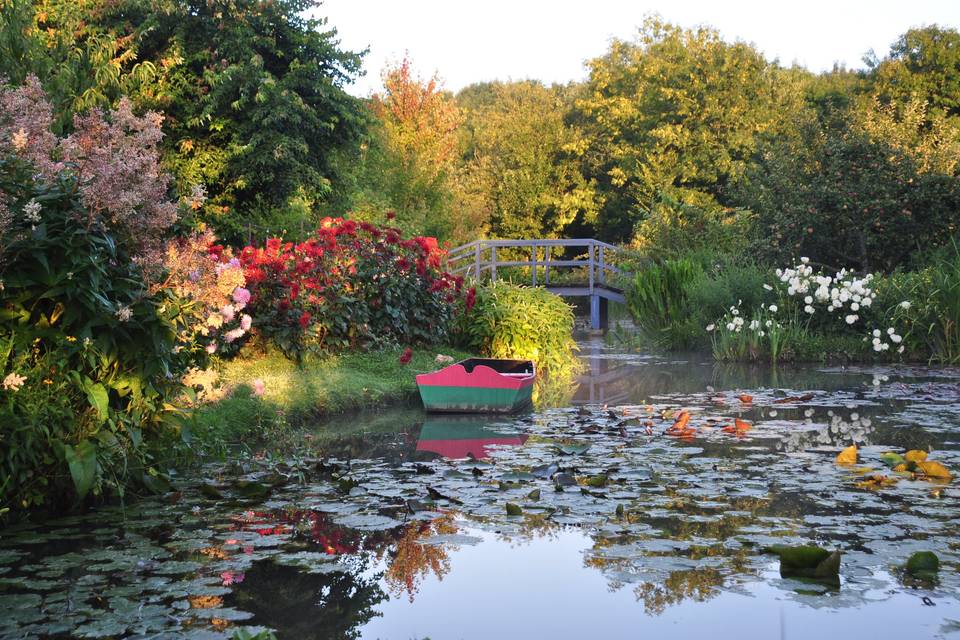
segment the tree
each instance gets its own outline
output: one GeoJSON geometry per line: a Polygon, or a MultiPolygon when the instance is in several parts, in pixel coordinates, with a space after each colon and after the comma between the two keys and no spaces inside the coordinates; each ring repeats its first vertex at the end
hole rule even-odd
{"type": "Polygon", "coordinates": [[[593,186],[582,176],[576,154],[581,136],[565,119],[570,107],[571,89],[557,86],[549,88],[536,81],[498,82],[473,85],[461,91],[456,98],[465,114],[463,133],[463,172],[473,180],[461,182],[461,188],[475,196],[477,204],[488,214],[491,234],[507,238],[556,237],[577,217],[591,221],[596,211],[593,186]]]}
{"type": "MultiPolygon", "coordinates": [[[[325,29],[326,20],[303,17],[319,4],[313,0],[117,0],[107,3],[96,0],[41,0],[34,4],[29,37],[36,39],[50,52],[43,58],[29,41],[12,65],[41,67],[38,74],[51,86],[60,112],[69,120],[70,112],[112,103],[128,93],[139,108],[164,112],[164,161],[183,194],[196,184],[205,184],[211,199],[198,217],[210,221],[226,240],[239,241],[249,234],[261,236],[279,232],[276,214],[301,201],[305,213],[328,197],[338,176],[334,152],[358,144],[367,120],[361,103],[342,90],[358,74],[362,55],[339,50],[335,29],[325,29]]],[[[24,9],[19,5],[16,21],[24,22],[24,9]]]]}
{"type": "Polygon", "coordinates": [[[757,135],[775,130],[803,105],[799,87],[750,45],[724,42],[716,31],[706,28],[686,30],[649,17],[633,43],[614,39],[608,55],[589,61],[590,74],[583,97],[577,104],[589,145],[585,155],[587,177],[597,180],[603,203],[597,226],[602,236],[614,239],[629,238],[635,224],[646,216],[664,191],[674,200],[685,204],[701,204],[704,195],[720,204],[727,186],[743,173],[756,147],[757,135]]]}
{"type": "Polygon", "coordinates": [[[456,221],[451,212],[453,197],[451,182],[454,173],[459,128],[462,121],[461,113],[452,97],[444,91],[437,76],[426,79],[416,76],[411,61],[405,58],[399,65],[385,68],[382,74],[384,89],[372,97],[369,106],[375,120],[372,126],[369,145],[360,158],[360,190],[354,199],[357,216],[381,222],[388,210],[396,213],[396,225],[411,233],[432,235],[445,238],[453,233],[456,221]]]}
{"type": "Polygon", "coordinates": [[[915,96],[927,103],[932,114],[941,114],[945,116],[960,116],[960,33],[955,29],[933,25],[923,28],[910,29],[892,44],[888,57],[882,60],[871,59],[877,91],[885,102],[905,102],[915,96]]]}

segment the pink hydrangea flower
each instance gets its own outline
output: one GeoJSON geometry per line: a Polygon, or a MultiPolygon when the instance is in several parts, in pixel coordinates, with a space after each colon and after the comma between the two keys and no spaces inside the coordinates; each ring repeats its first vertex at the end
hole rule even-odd
{"type": "Polygon", "coordinates": [[[252,319],[250,315],[245,314],[241,317],[240,328],[245,331],[249,331],[252,323],[252,319]]]}
{"type": "Polygon", "coordinates": [[[214,354],[217,350],[217,346],[216,342],[210,342],[205,348],[206,352],[209,354],[214,354]]]}
{"type": "Polygon", "coordinates": [[[265,392],[265,384],[263,380],[258,378],[252,381],[253,391],[254,395],[258,397],[262,397],[265,392]]]}
{"type": "Polygon", "coordinates": [[[235,314],[235,309],[233,305],[228,304],[223,306],[220,310],[221,315],[223,316],[224,322],[230,322],[234,320],[235,314]]]}

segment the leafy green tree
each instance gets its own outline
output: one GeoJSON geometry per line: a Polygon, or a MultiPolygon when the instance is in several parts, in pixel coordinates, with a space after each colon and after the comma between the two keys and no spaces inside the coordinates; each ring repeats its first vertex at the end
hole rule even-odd
{"type": "Polygon", "coordinates": [[[716,31],[706,28],[687,30],[648,17],[634,42],[614,40],[607,55],[589,62],[590,74],[582,99],[577,102],[588,144],[586,152],[586,174],[598,183],[603,203],[597,226],[604,237],[627,239],[638,221],[643,219],[665,191],[677,202],[702,205],[705,196],[720,204],[727,185],[743,174],[756,148],[758,134],[777,130],[802,104],[800,86],[748,44],[724,42],[716,31]]]}
{"type": "Polygon", "coordinates": [[[915,96],[926,102],[931,112],[951,116],[960,116],[960,32],[953,28],[932,25],[927,27],[910,29],[894,42],[888,56],[882,60],[871,59],[877,91],[886,102],[905,102],[915,96]]]}
{"type": "Polygon", "coordinates": [[[462,189],[476,196],[476,204],[488,213],[490,232],[498,237],[557,237],[577,216],[591,222],[596,212],[593,185],[582,176],[576,154],[581,137],[578,131],[565,120],[571,105],[571,88],[554,86],[549,88],[536,81],[498,82],[473,85],[459,92],[457,99],[465,114],[463,133],[463,171],[473,179],[471,183],[461,182],[462,189]]]}
{"type": "Polygon", "coordinates": [[[141,107],[164,112],[164,159],[183,194],[196,184],[205,184],[211,199],[198,216],[214,225],[224,239],[233,241],[280,232],[291,206],[312,218],[311,210],[330,196],[339,166],[333,161],[337,151],[359,144],[367,119],[361,102],[342,90],[360,71],[361,55],[340,50],[334,29],[325,28],[326,20],[304,17],[319,4],[313,0],[118,0],[106,4],[97,0],[41,0],[35,3],[30,21],[21,0],[4,0],[16,6],[8,24],[0,23],[3,47],[18,54],[3,63],[14,80],[32,70],[45,81],[67,123],[72,113],[96,105],[109,105],[126,93],[141,107]],[[18,43],[13,36],[16,27],[26,25],[27,40],[18,43]]]}
{"type": "Polygon", "coordinates": [[[355,217],[378,222],[385,221],[387,213],[396,216],[392,223],[411,234],[424,234],[444,238],[457,235],[458,221],[452,213],[453,201],[452,180],[454,175],[459,128],[463,118],[452,95],[444,91],[438,77],[424,78],[418,77],[409,58],[399,64],[385,69],[382,74],[384,89],[372,97],[369,106],[374,119],[370,129],[369,143],[358,158],[359,188],[352,201],[355,217]]]}
{"type": "Polygon", "coordinates": [[[757,255],[780,264],[803,255],[833,268],[850,267],[866,270],[889,270],[908,263],[914,254],[928,252],[951,241],[960,228],[960,178],[937,173],[922,173],[914,157],[889,142],[874,138],[857,123],[853,114],[836,114],[824,121],[808,122],[802,127],[799,141],[772,137],[760,147],[757,163],[750,168],[736,188],[734,198],[757,213],[756,240],[757,255]]]}

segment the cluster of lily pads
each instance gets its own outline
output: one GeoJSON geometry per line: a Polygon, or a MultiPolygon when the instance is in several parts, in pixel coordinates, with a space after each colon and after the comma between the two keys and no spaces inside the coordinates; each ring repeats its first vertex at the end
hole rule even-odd
{"type": "Polygon", "coordinates": [[[524,434],[523,445],[490,445],[485,457],[452,460],[422,451],[406,433],[378,441],[376,457],[340,457],[335,443],[320,443],[293,459],[253,458],[235,464],[207,467],[203,481],[180,479],[171,493],[130,506],[5,531],[0,541],[0,603],[8,614],[0,619],[0,637],[162,637],[227,638],[282,626],[284,621],[256,618],[237,595],[253,587],[257,565],[283,565],[307,575],[358,575],[358,558],[374,558],[385,567],[385,577],[415,596],[416,584],[438,564],[436,555],[416,551],[477,543],[460,529],[495,530],[502,538],[536,540],[561,527],[577,526],[593,540],[584,563],[604,574],[612,589],[630,589],[652,615],[686,598],[704,599],[763,580],[780,586],[786,595],[806,601],[831,592],[831,606],[861,606],[867,593],[889,593],[891,574],[935,598],[958,593],[960,507],[949,479],[929,472],[933,456],[944,469],[957,468],[960,458],[946,415],[960,413],[955,379],[832,391],[774,390],[684,393],[650,397],[647,404],[555,410],[489,425],[491,436],[524,434]],[[887,465],[901,479],[891,486],[865,487],[866,466],[836,464],[835,457],[856,435],[859,460],[887,465]],[[930,460],[893,451],[924,451],[935,448],[930,460]],[[817,579],[814,590],[798,580],[817,579]]]}

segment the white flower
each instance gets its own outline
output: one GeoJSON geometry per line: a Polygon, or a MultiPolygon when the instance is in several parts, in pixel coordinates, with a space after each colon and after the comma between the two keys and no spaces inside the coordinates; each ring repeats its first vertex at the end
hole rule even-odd
{"type": "Polygon", "coordinates": [[[727,322],[726,327],[728,331],[733,331],[735,327],[736,326],[732,323],[728,323],[727,322]]]}
{"type": "Polygon", "coordinates": [[[769,328],[773,325],[773,321],[768,319],[765,323],[765,325],[768,329],[769,328]]]}
{"type": "Polygon", "coordinates": [[[898,353],[902,354],[904,351],[904,347],[902,344],[897,350],[898,353]]]}
{"type": "Polygon", "coordinates": [[[811,304],[810,306],[809,304],[804,307],[804,311],[809,314],[813,314],[815,313],[815,309],[811,304]]]}
{"type": "Polygon", "coordinates": [[[776,311],[777,313],[778,309],[777,305],[773,304],[772,304],[768,307],[770,311],[775,313],[776,311]]]}
{"type": "Polygon", "coordinates": [[[881,335],[881,333],[879,329],[874,329],[872,333],[872,334],[875,338],[879,338],[881,335]]]}
{"type": "Polygon", "coordinates": [[[706,326],[706,330],[707,332],[711,332],[715,330],[715,324],[712,323],[706,326]]]}
{"type": "Polygon", "coordinates": [[[126,322],[130,320],[133,314],[132,309],[128,306],[124,305],[117,310],[115,314],[120,322],[126,322]]]}
{"type": "Polygon", "coordinates": [[[890,340],[894,343],[900,343],[902,340],[902,336],[899,335],[894,333],[890,335],[890,340]]]}
{"type": "Polygon", "coordinates": [[[806,264],[809,263],[809,258],[807,257],[801,257],[800,260],[802,264],[806,264]]]}
{"type": "Polygon", "coordinates": [[[768,291],[772,291],[773,289],[773,287],[771,285],[764,283],[763,286],[764,289],[768,291]]]}
{"type": "Polygon", "coordinates": [[[874,337],[872,341],[872,344],[874,345],[878,345],[882,342],[881,341],[879,337],[874,337]]]}
{"type": "Polygon", "coordinates": [[[905,310],[910,308],[911,306],[911,302],[909,301],[902,301],[899,306],[905,310]]]}
{"type": "Polygon", "coordinates": [[[883,347],[885,343],[881,343],[877,338],[876,341],[873,345],[873,350],[878,352],[883,350],[883,347]]]}
{"type": "Polygon", "coordinates": [[[889,327],[887,330],[887,334],[889,335],[893,335],[895,333],[895,329],[893,327],[889,327]]]}
{"type": "Polygon", "coordinates": [[[845,317],[845,322],[850,325],[854,324],[858,319],[858,316],[854,314],[850,314],[846,316],[845,317]]]}
{"type": "Polygon", "coordinates": [[[867,307],[871,306],[872,302],[872,298],[870,297],[863,297],[861,301],[861,306],[867,307]]]}
{"type": "Polygon", "coordinates": [[[15,391],[19,390],[26,380],[26,377],[20,375],[14,372],[12,372],[5,377],[0,385],[6,390],[15,391]]]}
{"type": "Polygon", "coordinates": [[[796,291],[795,287],[793,287],[792,285],[787,289],[788,295],[792,296],[795,295],[796,291]]]}
{"type": "Polygon", "coordinates": [[[853,311],[858,311],[860,307],[860,306],[857,302],[853,302],[852,304],[851,302],[850,309],[853,311]]]}
{"type": "Polygon", "coordinates": [[[25,220],[33,224],[39,223],[41,220],[40,212],[42,207],[35,199],[31,199],[24,207],[25,220]]]}
{"type": "Polygon", "coordinates": [[[731,310],[732,315],[736,316],[739,315],[739,311],[734,307],[732,307],[731,310]]]}
{"type": "Polygon", "coordinates": [[[809,305],[813,303],[813,297],[808,295],[804,299],[805,304],[809,305]]]}
{"type": "Polygon", "coordinates": [[[881,346],[883,350],[888,350],[890,346],[889,343],[882,343],[882,345],[881,346]]]}

